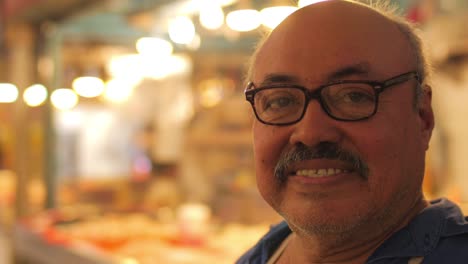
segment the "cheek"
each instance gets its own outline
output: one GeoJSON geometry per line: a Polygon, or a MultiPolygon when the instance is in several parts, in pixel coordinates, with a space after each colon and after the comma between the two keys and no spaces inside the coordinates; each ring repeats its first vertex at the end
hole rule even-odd
{"type": "Polygon", "coordinates": [[[418,141],[413,127],[409,124],[404,124],[400,123],[399,126],[395,124],[392,129],[380,132],[378,137],[373,138],[373,140],[368,139],[366,142],[366,149],[361,152],[365,154],[365,159],[369,166],[370,171],[369,180],[369,184],[375,195],[380,196],[391,196],[401,191],[415,188],[422,177],[418,175],[418,168],[420,165],[420,157],[424,155],[420,152],[421,146],[418,145],[418,141]]]}
{"type": "Polygon", "coordinates": [[[289,141],[289,135],[287,131],[288,129],[262,125],[263,124],[254,123],[253,131],[254,139],[255,171],[257,182],[257,187],[260,193],[267,203],[274,208],[278,208],[283,198],[281,185],[274,177],[274,169],[283,150],[287,145],[289,141]]]}
{"type": "Polygon", "coordinates": [[[258,124],[254,124],[253,130],[254,140],[254,146],[255,162],[257,178],[261,181],[269,180],[273,176],[273,172],[279,157],[284,147],[288,142],[288,135],[281,130],[276,127],[262,125],[257,123],[258,124]]]}

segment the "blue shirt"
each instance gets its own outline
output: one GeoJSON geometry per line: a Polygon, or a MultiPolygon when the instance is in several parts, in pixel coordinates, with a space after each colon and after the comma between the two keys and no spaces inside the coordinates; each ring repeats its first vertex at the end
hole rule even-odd
{"type": "MultiPolygon", "coordinates": [[[[446,199],[439,199],[430,202],[430,206],[426,208],[417,216],[404,228],[395,233],[380,246],[376,250],[366,261],[367,264],[408,264],[408,260],[413,257],[424,256],[423,264],[468,264],[468,217],[464,217],[459,207],[453,203],[446,199]]],[[[291,232],[285,221],[271,228],[269,232],[251,249],[242,256],[236,263],[239,264],[265,264],[282,242],[291,232]]]]}

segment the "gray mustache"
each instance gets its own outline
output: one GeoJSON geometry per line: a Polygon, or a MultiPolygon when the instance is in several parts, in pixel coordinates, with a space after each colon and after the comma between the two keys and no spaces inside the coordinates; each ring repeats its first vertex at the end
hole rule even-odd
{"type": "Polygon", "coordinates": [[[362,177],[367,179],[368,175],[368,167],[361,158],[357,155],[340,147],[338,144],[329,142],[321,142],[315,146],[309,147],[301,143],[298,144],[293,148],[282,153],[276,166],[274,172],[275,177],[282,182],[286,180],[288,176],[287,173],[289,167],[291,163],[307,160],[318,159],[323,159],[338,160],[350,164],[354,170],[358,172],[362,177]]]}

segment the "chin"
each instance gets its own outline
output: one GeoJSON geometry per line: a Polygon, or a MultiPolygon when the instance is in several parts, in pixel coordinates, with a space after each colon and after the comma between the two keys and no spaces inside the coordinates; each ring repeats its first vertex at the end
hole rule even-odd
{"type": "Polygon", "coordinates": [[[337,216],[319,216],[303,215],[281,214],[294,232],[310,236],[327,236],[334,235],[345,236],[346,233],[352,236],[359,231],[361,226],[366,226],[369,221],[366,218],[359,215],[347,217],[337,216]]]}
{"type": "Polygon", "coordinates": [[[349,203],[344,203],[341,201],[332,201],[310,202],[300,203],[296,202],[287,204],[283,203],[276,204],[277,206],[272,205],[277,211],[288,223],[291,229],[295,232],[310,236],[319,236],[338,235],[343,236],[348,233],[351,236],[355,235],[360,232],[361,227],[370,227],[370,225],[379,225],[379,220],[373,218],[381,212],[376,212],[371,204],[356,201],[351,207],[349,203]]]}

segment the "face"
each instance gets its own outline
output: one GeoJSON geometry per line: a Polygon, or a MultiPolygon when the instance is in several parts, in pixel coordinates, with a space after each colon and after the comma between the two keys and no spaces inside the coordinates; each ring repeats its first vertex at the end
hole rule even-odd
{"type": "MultiPolygon", "coordinates": [[[[310,101],[302,121],[286,126],[271,126],[255,121],[253,127],[256,170],[258,188],[266,201],[284,217],[295,231],[310,233],[339,232],[357,230],[361,227],[380,228],[398,224],[422,199],[421,184],[424,171],[424,158],[433,125],[433,118],[430,103],[430,93],[425,93],[418,109],[414,110],[413,99],[416,80],[412,79],[388,89],[380,95],[377,113],[369,119],[355,122],[345,122],[332,119],[322,110],[317,100],[310,101]],[[275,177],[275,168],[286,152],[294,152],[299,145],[314,150],[326,144],[335,146],[357,157],[367,169],[360,171],[348,161],[321,156],[286,162],[282,179],[275,177]],[[310,177],[302,174],[316,174],[317,171],[325,177],[310,177]]],[[[260,50],[254,66],[253,81],[257,87],[266,84],[289,83],[303,86],[313,90],[326,83],[341,80],[369,80],[382,81],[402,73],[415,70],[416,63],[406,39],[393,24],[372,11],[354,4],[332,1],[303,8],[291,16],[275,29],[260,50]]]]}

